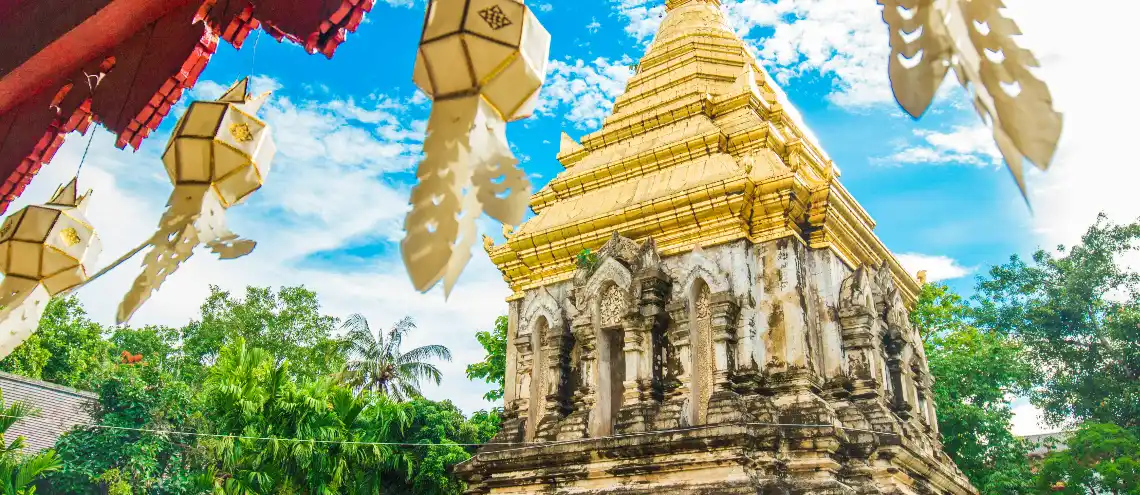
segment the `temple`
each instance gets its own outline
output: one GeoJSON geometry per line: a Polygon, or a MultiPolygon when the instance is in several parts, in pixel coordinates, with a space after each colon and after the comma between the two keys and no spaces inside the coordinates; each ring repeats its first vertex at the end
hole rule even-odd
{"type": "Polygon", "coordinates": [[[472,494],[562,493],[871,494],[977,494],[941,447],[923,344],[907,315],[920,287],[873,233],[874,222],[838,181],[839,172],[725,20],[717,0],[667,0],[667,18],[602,128],[576,142],[564,134],[559,159],[565,169],[530,200],[536,216],[506,235],[506,244],[483,243],[511,287],[503,431],[459,470],[472,494]]]}

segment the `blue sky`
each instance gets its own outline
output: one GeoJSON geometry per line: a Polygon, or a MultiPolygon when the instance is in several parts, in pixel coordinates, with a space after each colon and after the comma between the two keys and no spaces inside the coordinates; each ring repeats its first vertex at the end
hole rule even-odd
{"type": "MultiPolygon", "coordinates": [[[[1114,99],[1131,91],[1109,41],[1126,33],[1125,14],[1102,20],[1108,26],[1069,25],[1059,0],[1007,0],[1026,33],[1025,44],[1036,51],[1068,125],[1052,172],[1030,175],[1032,216],[961,88],[945,85],[931,111],[917,122],[904,115],[891,99],[885,68],[888,53],[886,31],[874,0],[723,0],[734,28],[747,40],[842,171],[841,180],[878,223],[877,233],[911,270],[925,269],[961,292],[970,292],[975,274],[1013,254],[1071,241],[1104,209],[1120,221],[1136,217],[1140,210],[1130,193],[1137,171],[1127,145],[1132,135],[1116,122],[1139,110],[1135,101],[1114,99]],[[1097,74],[1096,90],[1089,90],[1088,74],[1097,74]],[[1049,36],[1062,28],[1068,37],[1049,36]]],[[[253,34],[240,52],[222,43],[191,97],[214,97],[236,78],[255,73],[255,89],[276,91],[262,113],[274,127],[280,152],[266,186],[246,204],[229,211],[232,229],[261,243],[252,256],[223,263],[200,251],[131,322],[181,325],[194,316],[211,283],[239,292],[245,285],[305,285],[318,291],[327,312],[341,318],[357,311],[382,328],[409,314],[421,325],[410,344],[444,343],[456,354],[442,386],[427,389],[433,399],[451,398],[466,411],[487,407],[480,398],[487,386],[465,380],[462,369],[483,356],[473,335],[506,311],[507,288],[480,248],[447,303],[440,290],[416,294],[399,262],[398,241],[429,106],[410,80],[424,7],[421,0],[382,0],[331,60],[306,54],[297,46],[253,34]]],[[[562,169],[555,158],[562,130],[576,138],[597,129],[663,15],[664,0],[533,0],[529,3],[552,35],[551,66],[538,115],[508,126],[508,137],[537,189],[562,169]]],[[[116,150],[108,133],[98,131],[80,183],[96,190],[90,216],[105,240],[104,263],[146,238],[156,224],[171,188],[158,159],[174,121],[173,117],[136,152],[116,150]]],[[[80,292],[94,318],[109,323],[138,266],[130,262],[80,292]]],[[[72,136],[50,166],[46,167],[14,208],[44,200],[73,170],[87,138],[72,136]]],[[[1019,429],[1033,431],[1032,409],[1019,402],[1019,429]]],[[[1110,0],[1103,12],[1137,10],[1125,0],[1110,0]]],[[[501,242],[499,228],[486,219],[480,227],[501,242]]]]}

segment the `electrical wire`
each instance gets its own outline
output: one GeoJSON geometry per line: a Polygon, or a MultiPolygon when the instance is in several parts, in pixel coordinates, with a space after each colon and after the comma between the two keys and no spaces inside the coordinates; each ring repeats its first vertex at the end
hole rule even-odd
{"type": "MultiPolygon", "coordinates": [[[[499,451],[504,452],[524,450],[535,448],[574,444],[601,440],[630,438],[678,433],[725,427],[783,427],[806,428],[834,428],[838,430],[856,431],[881,435],[898,436],[894,433],[840,426],[831,424],[765,423],[759,422],[713,424],[627,434],[548,442],[497,442],[475,443],[434,443],[384,442],[362,442],[358,441],[306,439],[219,434],[103,425],[91,423],[78,423],[76,426],[122,431],[129,431],[162,435],[183,436],[258,441],[369,446],[398,446],[407,447],[430,446],[453,446],[468,447],[491,446],[513,446],[518,448],[499,451]]],[[[27,420],[49,422],[49,419],[29,416],[21,417],[0,414],[0,417],[17,419],[17,422],[27,420]]]]}

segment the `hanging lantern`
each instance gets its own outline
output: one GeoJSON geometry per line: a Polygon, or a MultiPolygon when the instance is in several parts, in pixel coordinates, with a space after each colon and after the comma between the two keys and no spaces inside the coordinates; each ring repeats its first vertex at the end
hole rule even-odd
{"type": "Polygon", "coordinates": [[[418,183],[411,193],[412,209],[405,221],[406,236],[401,245],[403,259],[416,290],[426,291],[443,278],[445,294],[449,294],[469,258],[476,235],[476,219],[484,212],[504,224],[517,225],[523,220],[531,186],[510,150],[505,133],[505,123],[524,118],[533,113],[545,75],[551,37],[521,0],[431,0],[428,6],[424,28],[414,70],[414,81],[418,87],[433,99],[424,146],[425,157],[417,172],[418,183]]]}
{"type": "Polygon", "coordinates": [[[891,50],[889,72],[895,99],[907,113],[917,119],[929,108],[947,73],[953,71],[962,86],[971,89],[976,112],[991,126],[995,142],[1024,198],[1028,201],[1024,177],[1024,159],[1028,159],[1042,171],[1048,168],[1058,145],[1063,123],[1062,115],[1054,110],[1050,89],[1032,72],[1040,66],[1035,56],[1017,44],[1015,37],[1021,34],[1017,24],[1003,13],[1003,0],[877,0],[883,7],[883,19],[889,26],[891,50]]]}
{"type": "Polygon", "coordinates": [[[96,260],[101,250],[101,242],[85,217],[86,203],[91,191],[78,196],[77,180],[73,179],[58,189],[49,203],[26,207],[8,216],[0,227],[0,273],[5,274],[0,286],[0,359],[8,355],[34,332],[51,297],[78,286],[88,280],[88,269],[96,260]]]}
{"type": "Polygon", "coordinates": [[[160,221],[158,230],[145,246],[152,246],[143,263],[143,270],[120,305],[117,316],[118,323],[126,322],[175,269],[192,256],[195,247],[203,243],[222,259],[234,259],[250,253],[257,244],[251,240],[241,239],[226,227],[225,214],[227,209],[243,201],[262,186],[276,149],[268,125],[255,116],[269,92],[253,99],[249,95],[249,78],[236,83],[216,101],[194,101],[178,123],[163,155],[163,161],[174,186],[166,211],[160,221]]]}

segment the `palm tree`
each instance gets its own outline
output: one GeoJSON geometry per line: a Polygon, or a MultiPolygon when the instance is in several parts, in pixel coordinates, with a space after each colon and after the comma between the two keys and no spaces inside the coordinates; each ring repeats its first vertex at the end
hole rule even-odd
{"type": "MultiPolygon", "coordinates": [[[[0,407],[0,493],[7,495],[33,495],[36,489],[33,483],[44,474],[59,469],[62,464],[53,449],[33,455],[24,454],[24,437],[18,437],[9,444],[5,442],[4,436],[12,425],[24,418],[38,416],[40,412],[27,403],[18,401],[6,408],[0,407]]],[[[0,390],[0,406],[3,405],[3,394],[0,390]]]]}
{"type": "Polygon", "coordinates": [[[354,313],[341,327],[346,330],[349,360],[339,378],[359,391],[366,390],[381,393],[396,401],[403,401],[420,395],[420,380],[429,380],[439,385],[442,374],[436,366],[425,361],[432,359],[451,361],[451,354],[447,347],[440,345],[427,345],[401,353],[402,338],[416,326],[410,317],[403,318],[385,333],[379,332],[373,334],[365,317],[354,313]]]}

